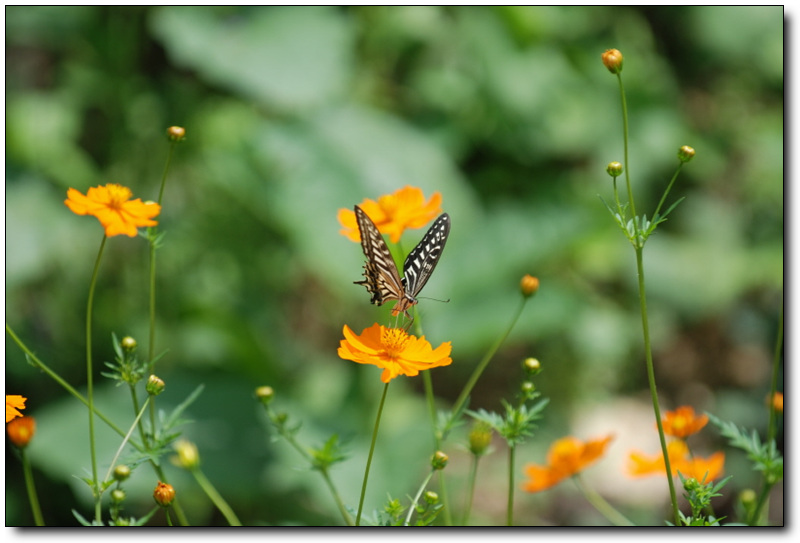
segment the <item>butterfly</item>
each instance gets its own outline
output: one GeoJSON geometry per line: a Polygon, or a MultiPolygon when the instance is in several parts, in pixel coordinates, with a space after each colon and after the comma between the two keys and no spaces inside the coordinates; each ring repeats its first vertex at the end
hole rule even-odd
{"type": "Polygon", "coordinates": [[[354,208],[361,239],[362,248],[367,260],[364,266],[364,280],[353,282],[364,286],[371,295],[371,303],[381,305],[388,301],[397,300],[391,314],[395,316],[402,312],[409,318],[408,309],[417,303],[416,297],[428,280],[440,257],[448,237],[451,223],[449,215],[445,213],[439,216],[419,243],[405,259],[402,279],[382,235],[374,223],[357,204],[354,208]]]}

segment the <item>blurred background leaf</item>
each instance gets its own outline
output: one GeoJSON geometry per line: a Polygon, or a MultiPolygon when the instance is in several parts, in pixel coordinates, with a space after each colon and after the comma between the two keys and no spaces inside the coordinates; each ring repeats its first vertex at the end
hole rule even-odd
{"type": "MultiPolygon", "coordinates": [[[[471,408],[495,409],[519,387],[521,359],[536,355],[545,368],[536,385],[551,400],[536,436],[520,449],[519,462],[541,462],[551,440],[572,433],[587,439],[613,430],[619,435],[593,482],[641,524],[661,524],[667,513],[665,481],[627,481],[619,474],[628,447],[656,451],[644,369],[633,254],[597,196],[611,197],[605,164],[622,158],[618,87],[599,60],[609,46],[622,50],[631,127],[630,166],[640,212],[651,212],[674,169],[679,145],[693,145],[698,155],[682,172],[672,196],[686,198],[647,246],[645,259],[657,375],[665,409],[686,403],[763,431],[770,366],[783,290],[783,11],[781,7],[618,7],[194,7],[8,6],[6,12],[6,321],[35,352],[76,387],[84,385],[84,312],[91,266],[103,233],[93,219],[75,217],[62,205],[66,191],[114,181],[131,187],[137,197],[154,200],[168,150],[163,131],[172,124],[187,127],[187,141],[176,148],[159,221],[167,237],[158,258],[158,350],[167,350],[156,371],[168,384],[158,403],[170,409],[202,383],[206,385],[184,431],[199,447],[204,470],[246,524],[308,525],[341,523],[321,482],[283,442],[274,442],[252,390],[265,383],[277,389],[276,403],[301,425],[300,440],[317,447],[338,432],[351,456],[332,471],[347,504],[355,508],[379,391],[379,370],[346,363],[334,354],[345,322],[354,329],[385,321],[388,310],[371,307],[359,280],[363,258],[359,247],[340,235],[335,212],[410,184],[441,195],[454,224],[447,249],[423,295],[451,302],[421,301],[419,315],[430,342],[453,341],[454,364],[431,373],[442,407],[450,406],[477,362],[506,325],[518,301],[518,280],[527,272],[540,278],[542,287],[472,395],[471,408]]],[[[6,392],[29,397],[27,414],[37,417],[37,435],[30,448],[45,517],[50,525],[74,525],[70,508],[89,511],[89,491],[75,478],[89,470],[83,407],[27,364],[16,345],[6,342],[6,392]]],[[[392,383],[367,496],[367,511],[412,492],[426,471],[431,437],[418,379],[392,383]]],[[[111,332],[147,341],[147,249],[141,239],[114,238],[107,247],[96,298],[93,347],[97,360],[112,360],[111,332]]],[[[602,521],[564,484],[544,494],[517,497],[519,524],[589,525],[602,521]]],[[[503,454],[497,451],[482,467],[473,523],[502,524],[505,483],[503,454]]],[[[186,474],[166,465],[193,524],[225,524],[186,474]]],[[[7,453],[6,525],[30,524],[18,461],[7,453]]],[[[757,481],[742,458],[729,451],[726,472],[736,474],[718,508],[730,513],[737,491],[757,481]]],[[[139,515],[150,508],[154,477],[143,467],[130,491],[125,513],[139,515]]],[[[457,431],[449,442],[451,494],[459,496],[467,459],[457,431]]],[[[120,424],[129,419],[118,389],[105,385],[101,403],[120,424]]],[[[698,446],[708,452],[724,442],[709,430],[698,446]]],[[[424,234],[419,230],[403,237],[406,251],[424,234]]]]}

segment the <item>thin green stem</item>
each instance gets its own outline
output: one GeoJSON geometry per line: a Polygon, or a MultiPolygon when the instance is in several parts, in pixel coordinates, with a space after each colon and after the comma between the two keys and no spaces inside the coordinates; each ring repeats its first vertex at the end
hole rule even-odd
{"type": "Polygon", "coordinates": [[[149,396],[145,403],[139,411],[132,425],[128,432],[124,437],[118,449],[109,466],[108,472],[103,480],[104,482],[109,480],[118,458],[122,451],[125,445],[129,440],[132,433],[139,425],[139,421],[143,414],[151,397],[149,396]]]}
{"type": "MultiPolygon", "coordinates": [[[[627,110],[626,99],[621,73],[617,73],[620,91],[622,116],[623,120],[623,133],[624,155],[624,172],[626,179],[627,190],[632,217],[636,218],[636,212],[630,176],[630,168],[628,148],[628,114],[627,110]]],[[[638,226],[635,226],[637,235],[638,239],[638,226]]]]}
{"type": "Polygon", "coordinates": [[[24,447],[19,449],[23,466],[23,472],[30,505],[36,526],[45,526],[35,486],[33,476],[32,468],[24,447]]]}
{"type": "Polygon", "coordinates": [[[661,208],[662,208],[671,189],[678,177],[682,167],[684,163],[680,161],[679,165],[670,181],[659,202],[653,215],[653,220],[656,221],[661,208]]]}
{"type": "Polygon", "coordinates": [[[649,325],[647,311],[645,281],[643,263],[643,247],[635,247],[638,277],[639,295],[646,361],[647,374],[662,452],[665,463],[666,477],[668,483],[671,501],[676,525],[680,524],[679,508],[673,479],[671,473],[671,468],[666,441],[661,418],[653,362],[649,331],[649,325]]]}
{"type": "Polygon", "coordinates": [[[612,506],[597,493],[587,488],[582,479],[579,473],[572,477],[572,478],[580,491],[589,502],[612,524],[616,526],[634,526],[634,524],[621,513],[612,506]]]}
{"type": "Polygon", "coordinates": [[[92,315],[94,294],[97,280],[100,263],[106,242],[107,238],[104,234],[95,263],[91,279],[86,314],[86,356],[87,378],[87,393],[89,413],[89,430],[91,462],[93,482],[94,486],[93,491],[95,503],[95,516],[97,521],[101,522],[101,499],[100,486],[97,474],[97,463],[95,446],[94,423],[93,376],[92,357],[92,315]]]}
{"type": "Polygon", "coordinates": [[[472,504],[473,502],[475,486],[477,477],[477,473],[480,456],[473,454],[470,471],[468,479],[468,490],[466,500],[465,509],[461,526],[467,526],[470,518],[472,504]]]}
{"type": "MultiPolygon", "coordinates": [[[[155,282],[156,270],[156,251],[157,227],[152,227],[148,229],[148,236],[150,247],[149,292],[149,339],[148,362],[153,362],[155,354],[155,330],[156,286],[155,282]]],[[[176,144],[174,141],[170,144],[167,158],[162,176],[157,204],[161,205],[168,172],[174,150],[176,144]]]]}
{"type": "MultiPolygon", "coordinates": [[[[518,320],[525,306],[525,302],[529,299],[523,296],[521,303],[504,333],[500,336],[490,348],[473,372],[465,386],[456,400],[450,415],[451,419],[446,426],[447,429],[453,421],[452,420],[465,404],[472,390],[483,372],[504,341],[508,336],[518,320]]],[[[440,439],[445,439],[447,435],[443,435],[440,439]]]]}
{"type": "Polygon", "coordinates": [[[387,394],[389,383],[387,382],[384,387],[377,414],[367,461],[365,471],[356,519],[355,525],[359,526],[362,513],[370,468],[375,447],[381,416],[387,394]]]}
{"type": "Polygon", "coordinates": [[[769,415],[767,437],[767,443],[775,439],[777,432],[777,413],[773,406],[773,401],[777,391],[777,386],[781,357],[783,341],[784,306],[782,300],[780,312],[778,329],[774,351],[772,373],[769,401],[769,415]]]}
{"type": "Polygon", "coordinates": [[[322,476],[333,496],[337,506],[347,526],[353,526],[354,524],[353,520],[349,513],[334,484],[327,469],[319,469],[322,476]]]}
{"type": "Polygon", "coordinates": [[[198,467],[190,471],[197,482],[206,494],[226,519],[230,526],[243,526],[232,509],[198,467]]]}
{"type": "Polygon", "coordinates": [[[513,526],[513,516],[514,494],[514,485],[515,457],[516,449],[515,444],[511,441],[509,441],[509,460],[508,483],[507,512],[507,526],[513,526]]]}
{"type": "Polygon", "coordinates": [[[436,470],[432,469],[427,476],[421,485],[410,506],[408,512],[406,519],[403,526],[409,526],[411,519],[413,514],[416,509],[416,506],[422,494],[436,470]]]}
{"type": "MultiPolygon", "coordinates": [[[[135,386],[131,384],[129,387],[131,395],[133,405],[134,413],[139,413],[140,409],[138,399],[136,392],[135,386]]],[[[147,441],[145,432],[142,424],[138,424],[139,432],[144,447],[149,447],[149,443],[147,441]]],[[[137,420],[140,420],[140,416],[137,416],[137,420]]]]}

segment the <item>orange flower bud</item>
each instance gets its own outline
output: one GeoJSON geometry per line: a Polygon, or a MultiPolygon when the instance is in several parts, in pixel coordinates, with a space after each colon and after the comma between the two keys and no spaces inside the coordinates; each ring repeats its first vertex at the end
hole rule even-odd
{"type": "Polygon", "coordinates": [[[521,292],[523,296],[527,298],[533,295],[538,291],[539,287],[539,279],[528,274],[527,274],[521,279],[520,286],[521,292]]]}
{"type": "Polygon", "coordinates": [[[7,431],[9,438],[13,444],[19,448],[25,448],[35,434],[35,419],[30,416],[22,416],[7,423],[7,431]]]}
{"type": "Polygon", "coordinates": [[[156,503],[164,507],[168,507],[171,504],[175,497],[176,493],[174,489],[171,485],[159,481],[154,491],[153,496],[156,503]]]}
{"type": "Polygon", "coordinates": [[[147,382],[146,386],[146,390],[149,395],[155,396],[161,393],[165,389],[165,385],[164,381],[155,375],[150,375],[147,382]]]}
{"type": "Polygon", "coordinates": [[[442,470],[447,465],[449,458],[447,454],[442,451],[437,451],[433,456],[431,460],[431,466],[436,470],[442,470]]]}
{"type": "Polygon", "coordinates": [[[618,74],[621,72],[623,63],[623,57],[620,51],[616,49],[608,49],[602,55],[602,60],[607,69],[613,74],[618,74]]]}

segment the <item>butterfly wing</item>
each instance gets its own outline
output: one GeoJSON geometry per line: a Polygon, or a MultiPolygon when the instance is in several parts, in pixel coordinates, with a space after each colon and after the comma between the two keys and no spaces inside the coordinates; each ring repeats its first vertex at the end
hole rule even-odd
{"type": "Polygon", "coordinates": [[[403,282],[405,294],[411,304],[416,303],[416,297],[428,280],[438,262],[448,237],[451,223],[448,213],[439,216],[420,242],[408,255],[404,263],[404,275],[403,282]]]}
{"type": "Polygon", "coordinates": [[[354,282],[365,286],[371,295],[371,303],[379,305],[391,300],[400,300],[404,298],[405,289],[396,266],[389,250],[380,232],[373,222],[359,206],[354,207],[361,239],[362,249],[367,259],[364,268],[365,280],[354,282]]]}

